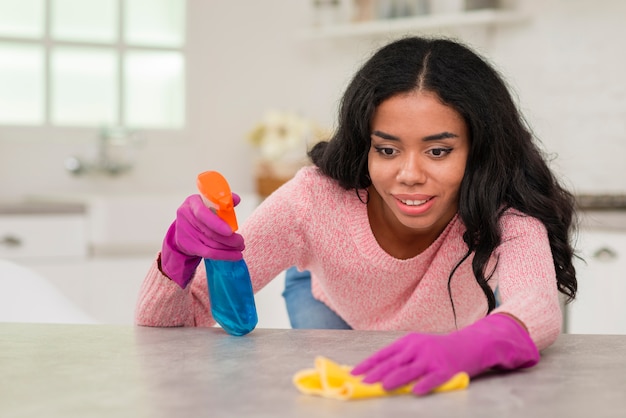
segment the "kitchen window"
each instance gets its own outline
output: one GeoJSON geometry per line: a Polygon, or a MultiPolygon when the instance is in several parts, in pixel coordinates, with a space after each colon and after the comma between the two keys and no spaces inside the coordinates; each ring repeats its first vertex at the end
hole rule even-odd
{"type": "Polygon", "coordinates": [[[117,126],[133,128],[166,129],[182,129],[185,125],[185,62],[185,38],[186,0],[0,0],[0,126],[87,127],[117,126]]]}

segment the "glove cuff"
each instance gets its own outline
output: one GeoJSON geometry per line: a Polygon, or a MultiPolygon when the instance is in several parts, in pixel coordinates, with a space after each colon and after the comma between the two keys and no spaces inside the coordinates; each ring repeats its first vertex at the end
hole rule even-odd
{"type": "Polygon", "coordinates": [[[200,256],[190,256],[181,252],[175,242],[174,233],[175,235],[175,221],[168,230],[164,239],[161,252],[158,260],[159,270],[167,277],[179,285],[183,290],[187,286],[193,277],[196,269],[202,259],[200,256]]]}
{"type": "Polygon", "coordinates": [[[531,367],[539,363],[540,357],[538,349],[525,328],[514,318],[505,314],[491,314],[457,333],[464,335],[466,340],[476,352],[477,356],[480,360],[474,370],[467,370],[471,377],[493,368],[503,370],[511,370],[531,367]]]}

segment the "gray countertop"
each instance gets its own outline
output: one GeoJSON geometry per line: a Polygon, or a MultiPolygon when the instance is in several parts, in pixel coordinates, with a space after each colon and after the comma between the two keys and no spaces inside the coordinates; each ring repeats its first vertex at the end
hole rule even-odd
{"type": "Polygon", "coordinates": [[[540,365],[525,371],[474,378],[467,390],[439,394],[418,398],[411,395],[355,401],[338,401],[300,394],[291,383],[293,373],[312,366],[315,355],[323,355],[340,363],[353,364],[402,335],[397,332],[257,329],[245,337],[231,337],[218,328],[146,328],[129,326],[91,325],[5,324],[0,324],[0,416],[5,417],[252,417],[379,417],[383,416],[448,417],[568,417],[624,417],[626,413],[626,336],[561,335],[554,345],[545,351],[540,365]]]}

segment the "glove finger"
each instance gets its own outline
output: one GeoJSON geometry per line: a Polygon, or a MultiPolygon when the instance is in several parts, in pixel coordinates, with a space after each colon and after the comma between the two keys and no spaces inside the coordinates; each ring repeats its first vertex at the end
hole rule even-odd
{"type": "Polygon", "coordinates": [[[210,215],[215,217],[215,222],[207,226],[188,211],[182,210],[176,220],[177,243],[180,245],[184,242],[197,242],[203,245],[212,247],[225,249],[232,248],[242,252],[244,248],[244,239],[240,234],[234,233],[226,223],[214,214],[210,212],[210,215]],[[227,228],[227,235],[223,235],[224,230],[215,230],[216,223],[220,223],[227,228]]]}
{"type": "Polygon", "coordinates": [[[206,243],[196,240],[193,241],[189,240],[180,240],[180,244],[177,244],[181,251],[186,254],[192,254],[203,258],[207,258],[217,260],[223,260],[236,261],[242,259],[242,251],[238,249],[230,247],[224,247],[213,242],[206,243]]]}
{"type": "Polygon", "coordinates": [[[406,369],[414,359],[413,353],[405,351],[404,352],[400,351],[394,355],[387,358],[370,369],[363,380],[364,383],[386,382],[390,375],[400,374],[404,373],[406,369]]]}
{"type": "Polygon", "coordinates": [[[398,367],[394,370],[390,371],[381,381],[382,385],[385,390],[392,390],[407,384],[416,380],[423,376],[427,371],[427,364],[419,359],[414,360],[416,361],[398,367]]]}
{"type": "Polygon", "coordinates": [[[243,236],[239,234],[235,233],[229,236],[225,236],[215,233],[211,230],[201,230],[203,231],[198,231],[200,235],[199,240],[205,244],[214,248],[228,249],[230,248],[242,251],[245,247],[243,236]]]}
{"type": "Polygon", "coordinates": [[[384,362],[391,356],[395,354],[395,350],[391,350],[391,346],[377,352],[359,363],[351,370],[351,374],[356,376],[357,375],[368,373],[379,366],[383,362],[384,362]]]}
{"type": "Polygon", "coordinates": [[[214,260],[237,261],[243,258],[242,252],[238,251],[234,251],[231,249],[227,250],[223,250],[212,248],[205,248],[203,258],[213,259],[214,260]]]}
{"type": "Polygon", "coordinates": [[[366,373],[381,363],[403,351],[408,340],[417,334],[410,334],[404,337],[403,337],[384,348],[380,350],[356,365],[351,372],[354,375],[358,375],[366,373]]]}
{"type": "Polygon", "coordinates": [[[187,198],[177,212],[177,218],[185,219],[185,222],[191,225],[202,232],[206,235],[210,234],[209,231],[222,236],[231,236],[233,232],[229,225],[222,219],[211,209],[206,206],[199,195],[192,195],[187,198]]]}
{"type": "Polygon", "coordinates": [[[241,199],[239,195],[235,193],[232,193],[233,203],[234,206],[236,206],[240,203],[241,199]]]}
{"type": "Polygon", "coordinates": [[[454,373],[449,371],[443,371],[441,372],[435,372],[424,375],[423,377],[416,382],[412,390],[416,395],[425,395],[429,393],[435,389],[439,386],[443,384],[453,377],[454,373]]]}
{"type": "Polygon", "coordinates": [[[230,252],[238,253],[226,259],[240,259],[244,248],[243,239],[239,234],[234,235],[230,237],[221,237],[225,242],[220,242],[207,237],[200,232],[194,230],[190,232],[188,228],[177,228],[176,241],[177,247],[186,254],[201,256],[205,258],[223,259],[225,258],[217,258],[211,255],[222,254],[230,252]]]}

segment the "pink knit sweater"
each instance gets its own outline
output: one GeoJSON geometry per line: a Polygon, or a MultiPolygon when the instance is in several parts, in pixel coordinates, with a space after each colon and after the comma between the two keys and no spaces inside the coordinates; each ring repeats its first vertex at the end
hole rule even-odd
{"type": "MultiPolygon", "coordinates": [[[[370,228],[366,206],[357,197],[354,191],[346,191],[312,167],[307,167],[262,203],[247,220],[240,230],[246,241],[244,257],[249,268],[255,292],[262,288],[282,271],[293,265],[312,271],[312,288],[314,296],[325,303],[356,330],[400,330],[437,333],[455,331],[455,320],[447,285],[450,272],[467,250],[462,238],[465,227],[457,216],[432,245],[414,258],[402,260],[390,256],[378,244],[370,228]]],[[[502,219],[502,243],[496,250],[497,266],[489,285],[494,289],[498,286],[501,304],[494,312],[510,313],[524,323],[540,351],[554,342],[560,332],[562,320],[552,257],[545,227],[536,219],[510,210],[502,219]]],[[[204,263],[200,264],[190,285],[182,289],[159,272],[156,259],[147,275],[140,291],[136,314],[137,324],[149,326],[210,326],[214,324],[210,311],[204,263]]],[[[456,314],[456,326],[464,328],[487,314],[487,302],[471,271],[471,256],[456,271],[451,282],[451,292],[456,314]]]]}

